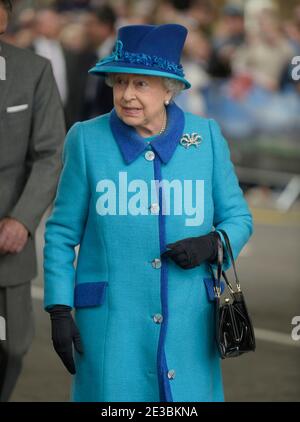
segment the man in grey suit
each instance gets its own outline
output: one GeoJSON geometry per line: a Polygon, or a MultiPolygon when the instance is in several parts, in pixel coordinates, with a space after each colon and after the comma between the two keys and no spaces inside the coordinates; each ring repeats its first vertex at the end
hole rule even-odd
{"type": "MultiPolygon", "coordinates": [[[[30,288],[32,279],[37,275],[36,256],[34,234],[43,214],[54,198],[61,166],[61,152],[65,135],[64,117],[60,98],[54,79],[50,62],[28,50],[23,50],[2,42],[0,37],[0,248],[0,312],[1,320],[6,322],[6,339],[0,339],[0,401],[8,401],[21,370],[23,357],[33,340],[34,326],[30,288]]],[[[10,0],[0,0],[0,35],[5,31],[11,7],[10,0]]]]}

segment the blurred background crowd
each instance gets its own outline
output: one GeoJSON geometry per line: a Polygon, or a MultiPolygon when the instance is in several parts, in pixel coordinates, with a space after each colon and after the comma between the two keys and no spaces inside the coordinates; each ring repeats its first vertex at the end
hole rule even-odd
{"type": "Polygon", "coordinates": [[[104,84],[102,79],[88,74],[88,69],[99,59],[111,53],[114,45],[117,28],[127,24],[143,24],[180,23],[188,27],[189,33],[184,52],[183,64],[187,78],[192,84],[192,90],[182,93],[177,102],[187,110],[200,115],[215,117],[231,138],[246,139],[258,133],[279,134],[290,137],[300,128],[300,82],[292,79],[292,58],[300,55],[300,1],[250,0],[246,1],[176,0],[15,0],[14,5],[14,14],[5,38],[9,42],[19,46],[34,49],[37,53],[50,59],[65,109],[67,128],[76,121],[89,118],[110,111],[112,107],[111,89],[104,84]]]}
{"type": "MultiPolygon", "coordinates": [[[[112,91],[101,78],[88,74],[88,70],[101,58],[110,54],[113,49],[118,28],[127,24],[144,24],[179,23],[185,25],[189,30],[183,57],[183,65],[187,79],[192,82],[192,89],[182,92],[177,99],[177,104],[186,110],[207,117],[213,117],[218,121],[233,147],[233,158],[236,164],[246,167],[253,167],[253,161],[257,168],[296,173],[299,168],[300,150],[297,135],[300,128],[300,1],[294,0],[82,0],[15,0],[13,14],[5,40],[18,46],[32,49],[51,60],[65,112],[67,129],[76,121],[88,119],[110,111],[112,107],[112,91]]],[[[252,182],[253,175],[248,174],[246,182],[252,182]]]]}

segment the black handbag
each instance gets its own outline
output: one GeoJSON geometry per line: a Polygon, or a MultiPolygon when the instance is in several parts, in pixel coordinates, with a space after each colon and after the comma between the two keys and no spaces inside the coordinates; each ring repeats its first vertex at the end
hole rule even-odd
{"type": "Polygon", "coordinates": [[[217,279],[215,276],[212,267],[210,266],[214,283],[215,301],[215,318],[216,340],[220,354],[222,359],[232,357],[236,357],[244,353],[251,351],[255,351],[256,346],[253,326],[247,308],[244,296],[241,290],[240,283],[238,279],[232,251],[228,237],[225,231],[217,229],[223,234],[227,249],[232,265],[235,277],[236,290],[234,289],[222,267],[224,254],[223,245],[220,234],[216,232],[218,235],[218,250],[217,279]],[[221,296],[221,273],[230,292],[230,298],[226,297],[224,301],[221,296]]]}

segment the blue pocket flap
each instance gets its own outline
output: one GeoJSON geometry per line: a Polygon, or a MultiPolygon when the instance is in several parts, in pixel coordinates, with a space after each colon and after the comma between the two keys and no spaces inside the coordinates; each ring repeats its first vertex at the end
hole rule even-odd
{"type": "Polygon", "coordinates": [[[79,307],[97,306],[103,304],[105,296],[105,293],[108,282],[90,282],[86,283],[80,283],[75,286],[74,297],[74,307],[81,308],[79,307]]]}
{"type": "MultiPolygon", "coordinates": [[[[209,302],[210,301],[214,301],[215,297],[214,287],[214,283],[213,279],[209,278],[204,278],[203,280],[205,284],[208,297],[209,302]]],[[[223,293],[225,286],[224,281],[221,280],[220,284],[221,288],[221,293],[223,293]]]]}

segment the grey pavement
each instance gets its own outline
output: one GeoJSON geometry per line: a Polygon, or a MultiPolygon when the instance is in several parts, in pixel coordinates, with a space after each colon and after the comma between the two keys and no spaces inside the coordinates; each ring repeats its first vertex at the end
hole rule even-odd
{"type": "MultiPolygon", "coordinates": [[[[282,218],[276,219],[273,212],[264,211],[262,216],[258,213],[253,236],[237,260],[238,272],[255,327],[262,330],[257,340],[257,349],[255,353],[250,353],[240,357],[223,361],[223,374],[226,401],[300,401],[300,341],[291,340],[291,321],[294,315],[300,315],[300,278],[299,273],[300,251],[299,247],[300,233],[300,214],[291,213],[282,218]],[[271,333],[271,338],[267,339],[267,333],[271,333]]],[[[34,305],[36,325],[36,335],[31,348],[24,360],[24,367],[11,401],[68,401],[71,380],[52,348],[48,313],[43,311],[41,299],[34,299],[34,305]]],[[[43,287],[42,271],[43,221],[37,233],[39,264],[39,275],[34,281],[34,285],[43,287]]]]}

